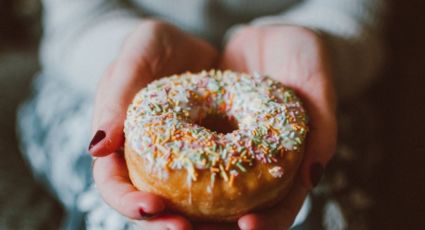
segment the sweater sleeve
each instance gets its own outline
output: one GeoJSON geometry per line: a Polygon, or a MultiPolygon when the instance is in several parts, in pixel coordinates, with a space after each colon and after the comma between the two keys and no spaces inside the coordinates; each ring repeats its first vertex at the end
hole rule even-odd
{"type": "Polygon", "coordinates": [[[41,45],[40,56],[43,74],[47,75],[54,78],[60,78],[72,87],[85,93],[94,94],[98,79],[103,73],[117,54],[122,42],[127,34],[136,27],[140,20],[139,16],[115,0],[43,0],[44,13],[43,24],[44,32],[41,45]]]}
{"type": "Polygon", "coordinates": [[[381,28],[384,9],[384,0],[307,0],[278,15],[268,16],[259,18],[251,22],[252,25],[259,26],[282,24],[289,24],[303,26],[314,30],[324,35],[328,47],[330,51],[333,75],[337,93],[340,100],[344,101],[358,94],[373,82],[381,66],[383,57],[382,33],[381,28]]]}

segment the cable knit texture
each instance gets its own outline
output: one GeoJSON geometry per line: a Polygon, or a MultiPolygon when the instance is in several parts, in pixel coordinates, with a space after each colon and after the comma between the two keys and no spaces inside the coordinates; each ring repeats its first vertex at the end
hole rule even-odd
{"type": "Polygon", "coordinates": [[[255,25],[286,24],[293,24],[303,26],[320,31],[326,34],[333,63],[335,80],[340,100],[344,100],[357,94],[371,82],[382,62],[382,49],[380,39],[380,20],[383,14],[383,0],[317,0],[299,1],[289,0],[285,1],[269,0],[260,1],[254,0],[236,0],[232,1],[200,0],[196,1],[188,0],[173,1],[161,0],[134,0],[125,5],[116,0],[75,0],[71,1],[63,0],[44,0],[45,12],[44,22],[45,34],[43,41],[41,58],[44,69],[54,76],[67,79],[71,85],[90,94],[94,93],[97,80],[116,55],[126,34],[133,29],[142,18],[143,14],[156,16],[175,24],[182,29],[206,39],[216,44],[220,43],[225,33],[235,25],[251,23],[255,25]]]}

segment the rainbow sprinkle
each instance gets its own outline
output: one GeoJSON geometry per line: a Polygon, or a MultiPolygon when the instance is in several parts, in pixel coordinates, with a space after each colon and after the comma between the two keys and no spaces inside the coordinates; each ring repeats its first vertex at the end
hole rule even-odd
{"type": "MultiPolygon", "coordinates": [[[[211,187],[219,177],[232,185],[239,174],[247,172],[252,165],[257,161],[267,164],[277,162],[279,157],[287,150],[296,151],[302,146],[307,132],[307,118],[301,103],[292,90],[265,76],[241,74],[228,71],[206,71],[196,74],[186,73],[179,76],[175,75],[155,81],[139,92],[129,107],[125,124],[125,133],[128,142],[135,151],[149,163],[149,167],[160,175],[164,180],[172,170],[186,170],[188,184],[197,180],[199,170],[209,170],[211,174],[211,187]],[[230,119],[234,119],[238,124],[238,129],[226,134],[214,132],[196,123],[212,113],[224,114],[230,119]]],[[[283,176],[283,169],[274,167],[268,171],[273,175],[283,176]]]]}

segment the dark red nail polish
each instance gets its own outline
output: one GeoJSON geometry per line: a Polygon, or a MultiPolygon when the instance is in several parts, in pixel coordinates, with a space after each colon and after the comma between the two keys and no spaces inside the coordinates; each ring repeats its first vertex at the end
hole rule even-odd
{"type": "Polygon", "coordinates": [[[323,166],[319,163],[315,163],[311,165],[310,170],[310,179],[313,187],[317,186],[318,182],[319,183],[322,176],[324,170],[323,166]]]}
{"type": "Polygon", "coordinates": [[[98,130],[91,141],[89,145],[88,151],[89,149],[90,151],[92,147],[93,147],[105,138],[106,134],[103,130],[98,130]]]}
{"type": "Polygon", "coordinates": [[[147,213],[141,208],[140,207],[139,211],[142,220],[149,220],[157,216],[157,214],[153,214],[147,213]]]}

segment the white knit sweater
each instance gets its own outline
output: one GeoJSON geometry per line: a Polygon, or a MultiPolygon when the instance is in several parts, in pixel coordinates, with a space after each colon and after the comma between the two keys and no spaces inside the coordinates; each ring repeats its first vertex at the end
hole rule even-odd
{"type": "Polygon", "coordinates": [[[116,55],[125,36],[145,17],[157,17],[170,22],[186,31],[206,39],[215,44],[222,42],[224,35],[236,25],[241,24],[267,25],[272,24],[291,24],[304,26],[326,33],[333,62],[333,68],[338,94],[342,100],[354,95],[369,85],[379,68],[382,57],[382,49],[380,41],[380,24],[378,19],[382,18],[383,0],[241,0],[132,0],[128,1],[110,0],[44,0],[44,37],[42,42],[41,57],[43,72],[52,77],[60,77],[73,87],[85,94],[93,95],[99,78],[116,55]]]}

